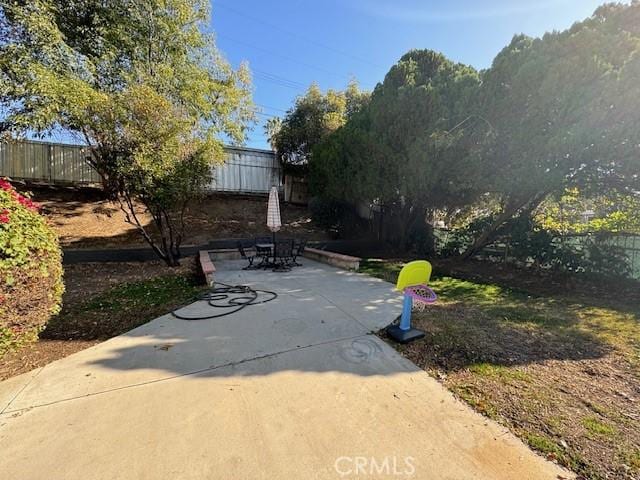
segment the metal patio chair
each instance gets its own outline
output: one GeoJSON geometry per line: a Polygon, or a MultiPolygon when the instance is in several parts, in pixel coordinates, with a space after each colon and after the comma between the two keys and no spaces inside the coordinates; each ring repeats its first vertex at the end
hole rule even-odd
{"type": "Polygon", "coordinates": [[[280,240],[276,241],[274,249],[274,262],[277,266],[273,270],[286,271],[290,270],[291,264],[293,257],[293,240],[289,239],[290,240],[280,240]]]}
{"type": "Polygon", "coordinates": [[[249,264],[242,270],[252,269],[257,267],[253,265],[254,260],[257,254],[254,244],[248,240],[242,241],[237,241],[237,247],[242,259],[247,260],[249,264]]]}
{"type": "Polygon", "coordinates": [[[297,262],[297,258],[302,256],[306,247],[307,241],[306,239],[302,239],[297,241],[294,245],[292,259],[292,265],[298,266],[302,266],[302,264],[297,262]]]}

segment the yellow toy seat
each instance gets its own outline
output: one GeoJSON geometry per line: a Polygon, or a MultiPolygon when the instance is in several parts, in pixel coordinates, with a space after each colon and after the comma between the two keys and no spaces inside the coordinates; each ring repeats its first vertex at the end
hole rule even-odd
{"type": "Polygon", "coordinates": [[[432,265],[427,260],[418,260],[407,263],[402,269],[399,274],[396,286],[396,290],[403,291],[407,287],[419,285],[427,285],[430,279],[432,271],[432,265]]]}

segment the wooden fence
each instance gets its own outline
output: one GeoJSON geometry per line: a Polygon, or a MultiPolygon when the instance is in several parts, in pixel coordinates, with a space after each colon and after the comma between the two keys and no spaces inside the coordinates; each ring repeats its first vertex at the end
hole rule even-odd
{"type": "MultiPolygon", "coordinates": [[[[90,154],[86,148],[80,145],[70,145],[36,141],[22,141],[18,142],[0,143],[0,176],[55,185],[83,185],[100,184],[100,176],[89,166],[87,159],[90,154]]],[[[231,147],[225,147],[225,163],[212,168],[212,181],[210,191],[235,193],[258,194],[268,193],[272,186],[282,187],[281,168],[273,152],[265,150],[231,147]]]]}

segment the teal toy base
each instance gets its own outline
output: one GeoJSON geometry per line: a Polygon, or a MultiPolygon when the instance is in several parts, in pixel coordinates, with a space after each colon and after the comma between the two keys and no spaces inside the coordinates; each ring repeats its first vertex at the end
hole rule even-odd
{"type": "Polygon", "coordinates": [[[403,330],[397,325],[392,325],[386,328],[387,334],[394,340],[399,343],[405,344],[410,342],[425,337],[425,332],[417,329],[411,328],[407,330],[403,330]]]}

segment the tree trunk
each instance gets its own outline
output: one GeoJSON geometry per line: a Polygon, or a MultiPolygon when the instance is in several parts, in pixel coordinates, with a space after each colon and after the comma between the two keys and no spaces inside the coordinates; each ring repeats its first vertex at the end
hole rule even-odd
{"type": "Polygon", "coordinates": [[[506,208],[496,218],[473,242],[471,246],[460,255],[461,259],[465,260],[470,258],[491,243],[497,230],[517,212],[517,208],[506,208]]]}
{"type": "Polygon", "coordinates": [[[426,207],[419,205],[407,205],[401,206],[395,205],[394,208],[388,208],[384,210],[386,214],[380,224],[381,237],[395,248],[400,253],[408,253],[415,245],[420,253],[433,253],[433,228],[426,223],[425,213],[426,207]]]}
{"type": "Polygon", "coordinates": [[[412,227],[411,220],[412,215],[410,206],[403,206],[397,219],[397,225],[396,230],[399,234],[399,238],[398,243],[399,249],[404,253],[408,251],[410,246],[409,243],[409,238],[410,228],[412,227]]]}
{"type": "Polygon", "coordinates": [[[498,229],[519,212],[526,212],[530,213],[537,208],[547,195],[547,192],[539,192],[534,195],[524,200],[521,199],[517,200],[512,199],[508,200],[503,210],[489,226],[477,237],[469,248],[461,254],[459,258],[465,260],[470,258],[476,254],[492,242],[498,229]]]}
{"type": "Polygon", "coordinates": [[[433,224],[425,221],[425,226],[426,242],[425,249],[424,253],[428,256],[435,256],[436,252],[436,245],[435,230],[433,224]]]}
{"type": "Polygon", "coordinates": [[[166,222],[163,222],[163,218],[164,212],[160,211],[155,212],[147,205],[147,209],[151,214],[161,239],[160,245],[150,236],[145,227],[141,222],[136,213],[132,199],[128,195],[124,195],[118,198],[121,209],[124,213],[127,222],[137,227],[145,240],[160,259],[162,259],[170,267],[176,267],[180,265],[179,260],[179,244],[176,244],[172,233],[169,228],[170,224],[169,216],[166,215],[166,222]]]}
{"type": "Polygon", "coordinates": [[[170,217],[165,210],[158,208],[157,212],[152,212],[155,222],[161,238],[161,249],[164,255],[164,259],[168,266],[173,267],[179,266],[179,257],[178,255],[170,217]]]}

